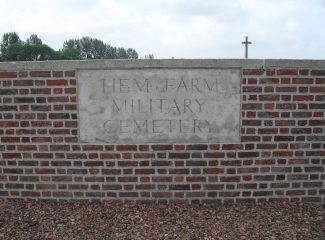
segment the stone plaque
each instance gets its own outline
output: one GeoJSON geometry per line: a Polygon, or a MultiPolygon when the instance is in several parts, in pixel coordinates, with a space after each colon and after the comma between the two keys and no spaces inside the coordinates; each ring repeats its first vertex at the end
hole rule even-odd
{"type": "Polygon", "coordinates": [[[239,142],[241,75],[241,69],[156,69],[148,68],[146,69],[128,69],[78,70],[79,112],[80,138],[81,142],[96,143],[188,143],[239,142]]]}

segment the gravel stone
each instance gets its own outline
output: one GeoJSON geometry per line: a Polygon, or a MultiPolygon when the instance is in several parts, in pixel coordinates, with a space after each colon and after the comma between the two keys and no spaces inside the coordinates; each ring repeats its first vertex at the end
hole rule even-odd
{"type": "Polygon", "coordinates": [[[325,205],[319,205],[308,203],[271,202],[261,202],[257,204],[245,203],[226,205],[207,205],[174,203],[166,204],[152,204],[105,202],[74,201],[22,200],[0,200],[0,238],[5,240],[14,239],[45,239],[49,240],[66,239],[76,239],[81,240],[96,239],[170,239],[174,240],[199,239],[209,240],[216,239],[224,240],[229,239],[254,239],[269,240],[299,239],[325,240],[325,205]]]}

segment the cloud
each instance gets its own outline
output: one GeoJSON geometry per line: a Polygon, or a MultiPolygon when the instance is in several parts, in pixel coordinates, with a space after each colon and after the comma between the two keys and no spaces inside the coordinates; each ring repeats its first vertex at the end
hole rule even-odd
{"type": "Polygon", "coordinates": [[[325,30],[318,25],[325,21],[325,5],[323,1],[317,0],[313,1],[303,0],[236,0],[232,1],[222,0],[157,0],[153,1],[147,0],[33,0],[26,1],[21,0],[0,0],[0,33],[15,31],[25,40],[32,33],[38,34],[44,42],[56,49],[60,48],[65,40],[85,36],[96,37],[115,46],[131,47],[136,49],[141,56],[152,53],[159,58],[243,58],[243,47],[241,43],[247,34],[253,43],[250,47],[250,56],[256,58],[324,58],[324,46],[325,30]]]}

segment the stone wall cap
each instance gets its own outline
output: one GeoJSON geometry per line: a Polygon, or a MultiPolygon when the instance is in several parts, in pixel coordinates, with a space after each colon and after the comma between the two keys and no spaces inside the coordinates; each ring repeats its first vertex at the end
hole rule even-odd
{"type": "Polygon", "coordinates": [[[103,60],[67,60],[31,62],[0,62],[0,71],[43,70],[63,70],[86,69],[129,69],[152,68],[249,68],[283,68],[325,68],[325,60],[307,60],[285,59],[157,59],[149,60],[145,59],[129,60],[121,59],[117,60],[109,59],[103,60]]]}

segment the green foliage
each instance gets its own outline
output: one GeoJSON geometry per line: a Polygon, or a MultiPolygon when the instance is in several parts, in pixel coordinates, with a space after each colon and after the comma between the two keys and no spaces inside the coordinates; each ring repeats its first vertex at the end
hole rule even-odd
{"type": "Polygon", "coordinates": [[[67,49],[62,49],[56,52],[56,59],[59,60],[80,60],[80,51],[78,49],[72,48],[65,48],[67,49]]]}
{"type": "Polygon", "coordinates": [[[138,54],[134,49],[128,48],[127,50],[127,54],[129,59],[138,59],[138,54]]]}
{"type": "Polygon", "coordinates": [[[44,44],[33,45],[29,44],[19,43],[15,43],[17,44],[12,44],[8,46],[6,50],[2,56],[3,61],[38,61],[55,60],[56,58],[56,53],[53,49],[48,46],[44,44]]]}
{"type": "Polygon", "coordinates": [[[145,59],[150,59],[148,60],[154,59],[154,55],[152,54],[148,54],[150,55],[145,55],[145,59]]]}
{"type": "MultiPolygon", "coordinates": [[[[17,44],[21,43],[21,41],[17,33],[15,32],[8,32],[10,33],[5,33],[2,38],[0,45],[0,54],[3,55],[8,47],[9,45],[13,44],[17,44]]],[[[3,58],[1,57],[0,57],[1,59],[3,58]]]]}
{"type": "Polygon", "coordinates": [[[56,59],[56,53],[53,49],[46,45],[42,44],[42,40],[35,34],[33,34],[28,38],[26,42],[21,41],[17,33],[11,32],[12,33],[7,33],[3,35],[1,43],[1,57],[2,61],[41,61],[52,60],[56,59]]]}
{"type": "Polygon", "coordinates": [[[108,44],[106,44],[102,41],[98,39],[89,37],[84,37],[80,39],[71,39],[67,41],[63,44],[63,50],[70,49],[76,49],[80,51],[80,59],[138,59],[138,54],[134,49],[128,48],[130,49],[112,47],[108,44]]]}
{"type": "Polygon", "coordinates": [[[41,39],[36,34],[32,34],[25,42],[21,41],[17,33],[13,32],[10,32],[3,35],[0,45],[0,61],[35,61],[58,60],[69,60],[92,59],[138,59],[138,54],[134,49],[130,48],[126,49],[121,47],[116,48],[109,45],[98,39],[89,37],[84,37],[80,39],[71,39],[63,43],[63,48],[58,51],[54,50],[45,44],[43,44],[41,39]]]}
{"type": "Polygon", "coordinates": [[[34,45],[40,45],[42,44],[42,40],[35,34],[32,34],[26,41],[27,44],[34,45]]]}

